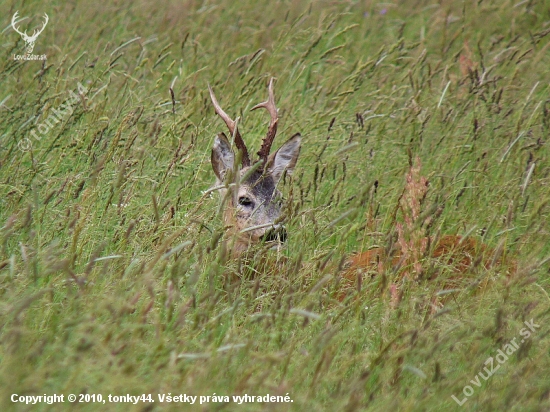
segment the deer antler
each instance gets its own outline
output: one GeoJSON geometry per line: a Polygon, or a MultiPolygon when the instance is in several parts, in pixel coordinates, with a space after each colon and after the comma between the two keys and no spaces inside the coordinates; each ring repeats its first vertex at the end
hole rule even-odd
{"type": "Polygon", "coordinates": [[[36,40],[36,39],[45,28],[48,22],[49,22],[49,18],[47,14],[45,12],[44,15],[45,17],[44,22],[41,29],[36,29],[33,34],[32,36],[28,36],[26,30],[25,32],[21,32],[16,26],[16,21],[18,17],[18,11],[16,11],[12,18],[11,24],[14,30],[22,36],[25,41],[31,41],[36,40]]]}
{"type": "Polygon", "coordinates": [[[32,40],[35,40],[38,36],[45,28],[49,21],[49,18],[47,14],[45,13],[44,12],[45,20],[44,18],[44,23],[41,29],[36,29],[31,37],[32,40]]]}
{"type": "Polygon", "coordinates": [[[14,30],[23,37],[28,37],[26,33],[26,30],[23,34],[16,26],[16,21],[18,17],[18,11],[16,11],[12,18],[11,24],[14,30]]]}
{"type": "Polygon", "coordinates": [[[277,131],[278,121],[277,109],[275,104],[275,100],[273,88],[273,78],[271,78],[269,83],[268,90],[268,100],[253,107],[251,110],[255,110],[259,108],[264,108],[270,113],[271,119],[266,137],[264,138],[260,149],[257,153],[260,159],[264,161],[264,165],[266,163],[268,158],[271,147],[277,131]]]}
{"type": "Polygon", "coordinates": [[[235,144],[238,149],[242,151],[242,163],[243,167],[250,166],[250,160],[247,148],[241,136],[239,131],[236,127],[236,122],[229,117],[220,106],[218,102],[210,85],[208,85],[210,96],[216,112],[222,119],[226,124],[232,136],[234,134],[235,144]]]}

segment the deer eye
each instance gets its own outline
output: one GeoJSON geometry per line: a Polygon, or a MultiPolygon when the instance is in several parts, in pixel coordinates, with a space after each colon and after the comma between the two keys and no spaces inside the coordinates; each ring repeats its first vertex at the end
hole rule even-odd
{"type": "Polygon", "coordinates": [[[246,207],[253,207],[254,204],[252,200],[249,198],[245,196],[241,196],[238,200],[239,205],[246,207]]]}

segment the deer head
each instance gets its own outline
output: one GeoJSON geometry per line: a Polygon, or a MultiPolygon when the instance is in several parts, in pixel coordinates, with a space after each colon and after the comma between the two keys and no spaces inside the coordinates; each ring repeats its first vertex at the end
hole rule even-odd
{"type": "Polygon", "coordinates": [[[244,251],[252,244],[262,241],[284,243],[287,237],[285,228],[278,223],[281,213],[281,200],[277,185],[284,172],[291,173],[295,167],[300,150],[301,136],[297,133],[287,141],[274,153],[270,154],[271,147],[277,131],[278,118],[273,89],[273,80],[271,78],[268,89],[268,100],[255,106],[252,110],[263,108],[267,110],[271,118],[267,133],[258,152],[258,160],[251,162],[247,148],[234,121],[220,107],[211,87],[209,86],[210,96],[216,112],[225,122],[240,154],[237,156],[224,132],[220,133],[215,139],[211,155],[211,163],[219,186],[223,185],[220,193],[225,202],[225,207],[223,215],[224,221],[235,241],[232,248],[232,256],[237,256],[244,251]],[[240,165],[236,162],[240,158],[240,165]]]}
{"type": "Polygon", "coordinates": [[[16,11],[12,18],[11,24],[14,30],[21,35],[22,39],[26,42],[26,50],[27,54],[32,54],[35,44],[36,40],[41,33],[45,28],[49,20],[48,14],[44,13],[44,22],[41,28],[35,30],[31,36],[27,35],[26,31],[22,32],[18,29],[16,25],[16,21],[18,17],[18,11],[16,11]]]}

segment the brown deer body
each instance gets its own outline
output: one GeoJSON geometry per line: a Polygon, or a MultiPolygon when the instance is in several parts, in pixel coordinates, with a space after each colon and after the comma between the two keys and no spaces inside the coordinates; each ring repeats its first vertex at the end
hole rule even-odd
{"type": "MultiPolygon", "coordinates": [[[[241,168],[236,163],[237,158],[226,136],[222,133],[216,137],[212,151],[211,162],[225,207],[223,216],[224,222],[235,240],[231,249],[231,256],[237,257],[247,250],[250,245],[262,241],[273,241],[283,243],[287,238],[286,230],[279,223],[281,208],[277,184],[285,170],[291,173],[296,163],[300,149],[300,135],[296,134],[281,146],[278,151],[270,155],[270,148],[276,135],[278,120],[273,91],[273,78],[269,84],[269,100],[251,109],[264,108],[271,114],[271,120],[267,134],[258,153],[259,157],[257,163],[251,164],[247,148],[234,122],[220,107],[210,87],[210,93],[216,112],[225,122],[241,155],[241,168]]],[[[483,244],[472,239],[451,235],[441,237],[434,245],[431,237],[420,234],[418,241],[423,245],[418,248],[408,245],[402,236],[403,232],[403,225],[397,224],[400,234],[401,250],[386,252],[382,247],[352,255],[348,260],[342,275],[348,290],[356,283],[358,277],[365,273],[379,272],[382,264],[391,264],[391,266],[412,267],[417,276],[421,271],[421,258],[429,256],[437,259],[458,275],[468,270],[472,265],[481,263],[487,268],[495,261],[493,253],[483,244]],[[479,255],[484,262],[478,260],[479,255]]],[[[419,174],[420,165],[418,160],[418,165],[410,170],[407,180],[406,190],[411,196],[403,203],[402,208],[409,208],[410,216],[405,218],[409,227],[413,227],[420,214],[420,198],[423,198],[427,190],[427,180],[419,174]]],[[[405,270],[403,276],[409,276],[409,271],[405,270]]],[[[346,295],[340,293],[341,300],[346,295]]]]}

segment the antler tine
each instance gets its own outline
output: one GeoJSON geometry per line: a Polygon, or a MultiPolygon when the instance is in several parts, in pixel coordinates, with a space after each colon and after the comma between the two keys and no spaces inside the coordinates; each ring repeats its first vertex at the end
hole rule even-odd
{"type": "Polygon", "coordinates": [[[234,136],[235,144],[238,149],[242,151],[242,164],[245,168],[250,165],[250,160],[247,148],[241,136],[239,131],[236,127],[236,122],[230,118],[227,114],[221,107],[218,102],[210,85],[208,85],[209,90],[211,99],[215,109],[216,114],[218,114],[226,124],[228,128],[231,135],[234,136]]]}
{"type": "Polygon", "coordinates": [[[251,110],[255,110],[259,108],[264,108],[270,113],[271,119],[266,137],[264,138],[260,149],[257,153],[260,159],[264,161],[264,165],[266,163],[274,139],[276,135],[278,123],[278,117],[273,88],[273,83],[274,79],[272,77],[269,82],[268,91],[268,100],[253,107],[251,110]]]}

